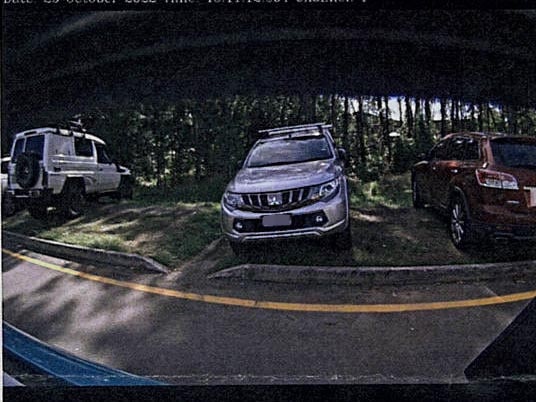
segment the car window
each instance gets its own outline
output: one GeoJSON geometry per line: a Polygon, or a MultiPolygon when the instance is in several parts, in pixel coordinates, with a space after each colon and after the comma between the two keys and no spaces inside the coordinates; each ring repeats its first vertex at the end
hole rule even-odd
{"type": "Polygon", "coordinates": [[[34,154],[39,156],[39,159],[42,159],[43,155],[44,145],[44,136],[42,135],[38,135],[38,136],[27,137],[25,148],[25,152],[34,154]]]}
{"type": "Polygon", "coordinates": [[[97,155],[97,162],[100,163],[110,164],[113,162],[107,153],[106,148],[103,144],[99,144],[97,143],[95,144],[97,155]]]}
{"type": "Polygon", "coordinates": [[[536,143],[525,141],[518,139],[499,139],[491,142],[492,151],[495,159],[501,165],[512,167],[519,167],[536,168],[536,143]]]}
{"type": "Polygon", "coordinates": [[[8,173],[8,167],[9,161],[2,161],[1,164],[1,173],[8,173]]]}
{"type": "Polygon", "coordinates": [[[284,139],[259,143],[253,150],[248,161],[248,167],[259,167],[284,164],[300,163],[309,161],[329,159],[333,156],[330,148],[328,142],[325,137],[298,137],[300,138],[284,139]]]}
{"type": "Polygon", "coordinates": [[[74,143],[75,141],[75,154],[78,156],[88,157],[92,157],[93,155],[93,149],[92,142],[86,138],[82,138],[76,137],[74,143]]]}
{"type": "Polygon", "coordinates": [[[465,153],[464,160],[479,160],[480,158],[479,148],[479,144],[477,140],[470,138],[471,139],[467,139],[467,144],[465,153]]]}
{"type": "Polygon", "coordinates": [[[459,138],[459,137],[451,140],[449,149],[448,150],[447,158],[445,159],[452,160],[463,160],[464,158],[465,151],[466,145],[467,142],[465,138],[459,138]]]}
{"type": "Polygon", "coordinates": [[[432,160],[433,159],[440,160],[444,160],[447,158],[448,154],[448,145],[449,141],[448,140],[444,140],[436,145],[432,150],[430,155],[432,160]]]}
{"type": "Polygon", "coordinates": [[[17,140],[16,141],[13,150],[12,161],[15,162],[17,161],[18,155],[20,155],[23,151],[24,143],[24,139],[22,138],[17,140]]]}

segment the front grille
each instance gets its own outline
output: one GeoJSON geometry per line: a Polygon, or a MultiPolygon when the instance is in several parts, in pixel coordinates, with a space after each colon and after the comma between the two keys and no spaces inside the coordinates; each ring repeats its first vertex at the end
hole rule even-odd
{"type": "Polygon", "coordinates": [[[242,194],[243,205],[241,209],[246,210],[264,212],[268,212],[283,211],[293,209],[304,206],[311,202],[310,196],[312,192],[310,187],[306,187],[298,189],[288,190],[279,192],[267,193],[258,193],[242,194]]]}

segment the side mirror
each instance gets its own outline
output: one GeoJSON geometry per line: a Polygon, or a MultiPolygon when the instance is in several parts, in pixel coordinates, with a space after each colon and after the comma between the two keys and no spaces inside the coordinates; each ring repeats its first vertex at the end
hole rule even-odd
{"type": "Polygon", "coordinates": [[[341,147],[342,148],[337,148],[337,152],[341,161],[346,162],[347,160],[347,153],[345,149],[341,147]]]}
{"type": "Polygon", "coordinates": [[[126,171],[126,170],[121,167],[117,162],[112,162],[115,164],[117,172],[122,173],[126,171]]]}
{"type": "Polygon", "coordinates": [[[242,169],[244,162],[244,160],[240,160],[236,163],[236,167],[239,169],[242,169]]]}

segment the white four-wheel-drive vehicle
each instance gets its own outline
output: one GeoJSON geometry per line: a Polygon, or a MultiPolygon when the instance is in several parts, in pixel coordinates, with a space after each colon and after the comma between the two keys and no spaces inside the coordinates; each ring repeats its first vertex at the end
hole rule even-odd
{"type": "Polygon", "coordinates": [[[107,153],[105,142],[96,136],[79,129],[56,127],[51,126],[29,130],[16,134],[11,151],[11,159],[8,170],[8,193],[17,200],[25,203],[31,215],[39,219],[46,219],[48,207],[54,207],[66,217],[71,218],[82,214],[88,199],[96,199],[101,196],[108,195],[118,198],[131,198],[133,180],[129,170],[114,163],[107,153]]]}
{"type": "Polygon", "coordinates": [[[1,195],[2,199],[1,206],[2,216],[10,216],[14,214],[17,210],[18,206],[13,197],[8,194],[8,168],[10,157],[5,157],[1,159],[1,171],[0,175],[1,179],[1,189],[2,193],[1,195]]]}

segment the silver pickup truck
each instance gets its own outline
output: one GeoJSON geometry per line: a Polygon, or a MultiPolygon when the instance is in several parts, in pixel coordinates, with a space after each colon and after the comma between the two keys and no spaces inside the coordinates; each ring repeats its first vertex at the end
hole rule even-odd
{"type": "Polygon", "coordinates": [[[229,240],[234,253],[240,254],[246,245],[254,241],[300,237],[329,237],[338,248],[347,249],[352,246],[349,213],[348,185],[344,171],[345,151],[341,148],[337,148],[329,130],[331,126],[321,123],[278,128],[260,131],[265,137],[254,144],[240,170],[228,185],[221,201],[221,221],[222,231],[229,240]]]}

